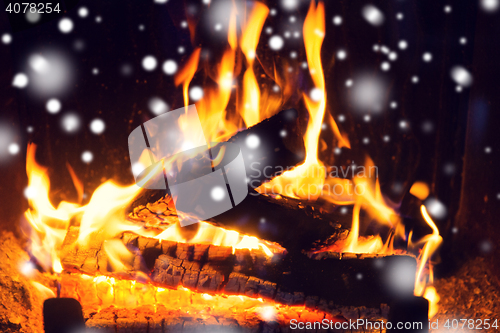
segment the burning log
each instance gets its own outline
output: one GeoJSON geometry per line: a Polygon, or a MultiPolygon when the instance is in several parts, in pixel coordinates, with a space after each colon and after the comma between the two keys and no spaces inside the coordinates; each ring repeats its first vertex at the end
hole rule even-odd
{"type": "MultiPolygon", "coordinates": [[[[284,110],[269,118],[247,129],[237,133],[226,141],[237,144],[241,150],[245,165],[248,178],[252,187],[257,187],[267,180],[270,180],[285,169],[292,167],[302,162],[305,156],[303,139],[300,127],[298,113],[295,109],[284,110]],[[248,144],[247,138],[251,136],[255,137],[260,143],[258,148],[248,144]]],[[[165,190],[144,190],[135,200],[131,205],[132,208],[159,200],[162,197],[170,193],[168,188],[165,190]]],[[[189,169],[195,159],[203,159],[210,155],[202,153],[184,163],[189,169]]],[[[211,148],[211,154],[214,158],[217,156],[222,145],[219,144],[211,148]]],[[[223,166],[227,161],[223,158],[220,162],[223,166]]]]}
{"type": "MultiPolygon", "coordinates": [[[[250,191],[249,195],[236,207],[209,220],[207,222],[230,230],[234,230],[263,239],[280,244],[290,252],[299,252],[323,245],[332,243],[346,238],[352,222],[350,216],[326,211],[320,203],[308,202],[284,197],[277,199],[265,195],[261,195],[254,191],[250,191]],[[291,228],[301,230],[301,233],[290,232],[291,228]]],[[[161,229],[173,224],[177,221],[175,209],[171,203],[169,196],[143,206],[137,206],[129,216],[132,221],[145,224],[146,227],[157,227],[161,229]]]]}
{"type": "MultiPolygon", "coordinates": [[[[122,234],[121,242],[135,253],[133,257],[124,260],[123,265],[128,269],[113,269],[113,259],[104,250],[103,240],[96,234],[89,246],[78,246],[75,240],[79,231],[79,227],[71,227],[65,240],[62,263],[64,269],[69,272],[85,273],[91,275],[103,275],[126,279],[149,281],[156,286],[176,289],[181,286],[196,291],[211,294],[223,293],[270,299],[276,302],[289,305],[304,305],[311,308],[329,307],[334,305],[378,307],[382,304],[387,304],[395,297],[390,285],[392,268],[405,267],[410,271],[410,276],[414,276],[416,261],[414,257],[402,255],[389,256],[323,253],[308,256],[295,253],[279,253],[271,257],[257,250],[238,249],[233,252],[226,248],[212,245],[204,246],[171,242],[161,242],[155,239],[149,239],[128,233],[122,234]]],[[[407,281],[409,288],[398,294],[412,294],[414,281],[407,281]]]]}
{"type": "Polygon", "coordinates": [[[85,297],[83,304],[87,327],[101,330],[105,332],[156,332],[201,331],[218,332],[228,330],[242,332],[283,332],[283,328],[289,327],[291,319],[314,322],[326,319],[334,323],[348,319],[355,320],[362,318],[372,321],[387,319],[390,309],[385,305],[378,308],[329,306],[314,310],[303,307],[277,306],[269,302],[243,296],[211,296],[183,289],[175,290],[157,288],[146,284],[136,283],[130,288],[130,281],[123,280],[112,283],[107,279],[101,279],[92,285],[87,282],[91,279],[84,275],[64,274],[62,278],[64,287],[62,291],[65,296],[80,298],[84,292],[93,296],[92,298],[85,297]],[[110,302],[111,289],[114,295],[113,303],[110,302]]]}
{"type": "Polygon", "coordinates": [[[250,191],[248,196],[238,206],[207,221],[224,228],[236,230],[245,234],[254,235],[259,238],[278,243],[291,252],[295,251],[299,252],[306,251],[321,245],[330,244],[347,237],[352,222],[349,216],[327,211],[321,204],[284,197],[278,199],[265,195],[261,195],[254,191],[250,191]],[[300,232],[291,232],[291,230],[300,230],[300,232]]]}

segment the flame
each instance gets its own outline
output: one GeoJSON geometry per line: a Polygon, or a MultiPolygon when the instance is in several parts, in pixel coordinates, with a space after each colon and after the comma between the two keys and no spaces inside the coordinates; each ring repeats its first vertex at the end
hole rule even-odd
{"type": "Polygon", "coordinates": [[[42,299],[45,300],[49,298],[53,298],[56,297],[55,292],[38,282],[34,281],[30,281],[31,285],[38,291],[42,299]]]}
{"type": "Polygon", "coordinates": [[[326,97],[324,75],[321,60],[321,48],[325,33],[324,4],[320,1],[316,7],[315,1],[311,1],[308,13],[304,23],[303,31],[307,60],[311,77],[316,89],[319,93],[320,97],[318,101],[312,100],[307,94],[303,94],[304,101],[309,114],[309,119],[307,129],[304,136],[304,140],[306,151],[305,161],[300,165],[293,169],[285,172],[271,181],[262,185],[256,190],[262,193],[266,193],[270,191],[275,194],[281,194],[293,198],[314,199],[318,198],[321,193],[326,173],[325,167],[318,158],[318,151],[319,137],[326,107],[326,97]]]}
{"type": "Polygon", "coordinates": [[[192,238],[188,239],[181,234],[180,226],[176,225],[171,226],[155,237],[160,240],[173,241],[184,243],[201,244],[210,244],[218,246],[225,246],[233,248],[233,255],[237,249],[262,250],[267,256],[271,257],[278,252],[284,252],[285,250],[277,244],[273,244],[260,240],[256,237],[240,234],[236,231],[228,230],[218,227],[217,227],[205,222],[200,222],[198,230],[192,238]]]}
{"type": "Polygon", "coordinates": [[[56,273],[60,269],[59,250],[62,244],[72,217],[79,212],[79,205],[62,201],[56,209],[49,200],[49,188],[50,184],[46,169],[36,163],[34,156],[37,147],[33,144],[29,144],[27,150],[27,165],[26,169],[29,176],[28,186],[26,190],[29,204],[31,208],[25,212],[25,216],[32,228],[31,233],[31,253],[45,270],[53,269],[56,273]]]}
{"type": "Polygon", "coordinates": [[[93,277],[85,275],[64,274],[61,292],[61,297],[71,297],[79,300],[84,308],[94,309],[98,311],[112,306],[117,307],[135,307],[141,305],[151,305],[155,308],[164,305],[174,309],[181,309],[186,313],[198,314],[207,312],[212,315],[229,318],[235,315],[245,316],[246,313],[253,315],[265,321],[279,320],[284,323],[294,317],[300,321],[315,320],[321,320],[325,317],[329,320],[336,320],[333,316],[319,311],[308,309],[304,306],[289,306],[275,303],[274,301],[240,295],[228,295],[221,293],[214,295],[192,291],[186,288],[168,289],[129,280],[118,280],[104,276],[93,277]]]}
{"type": "Polygon", "coordinates": [[[256,54],[256,50],[262,28],[269,12],[269,10],[266,6],[259,2],[255,2],[250,18],[242,35],[240,47],[246,58],[247,64],[247,69],[243,78],[243,107],[242,116],[247,127],[253,126],[261,120],[259,111],[260,105],[260,92],[253,68],[254,61],[256,54]]]}
{"type": "Polygon", "coordinates": [[[430,266],[430,259],[432,255],[439,247],[442,242],[442,238],[439,234],[439,230],[429,215],[424,205],[421,205],[421,213],[425,221],[432,229],[432,234],[427,235],[415,243],[411,241],[411,234],[409,241],[409,246],[414,247],[424,244],[424,245],[418,259],[418,266],[417,270],[414,294],[417,296],[424,296],[430,302],[429,313],[430,318],[437,313],[438,307],[437,302],[440,300],[434,287],[431,285],[433,281],[432,267],[429,267],[430,272],[429,274],[429,278],[424,274],[424,270],[427,264],[430,266]]]}
{"type": "Polygon", "coordinates": [[[189,85],[195,74],[197,69],[197,65],[199,61],[201,50],[201,48],[196,48],[191,55],[185,66],[183,67],[175,77],[175,85],[183,84],[183,95],[185,107],[189,106],[189,85]]]}
{"type": "Polygon", "coordinates": [[[29,181],[27,193],[30,207],[24,214],[31,226],[31,239],[30,252],[46,271],[51,270],[59,275],[63,270],[61,263],[61,248],[71,221],[80,222],[80,232],[77,239],[78,244],[84,246],[89,244],[97,232],[106,240],[103,247],[115,271],[128,271],[132,255],[119,240],[113,239],[118,235],[126,231],[131,231],[146,237],[155,237],[161,240],[168,240],[183,242],[209,244],[233,247],[233,254],[236,249],[260,250],[271,258],[276,253],[285,251],[279,245],[266,242],[252,236],[242,235],[238,232],[217,227],[205,222],[200,222],[198,231],[192,239],[186,239],[180,232],[181,227],[176,223],[162,232],[145,230],[142,224],[127,220],[125,210],[136,196],[142,189],[135,184],[128,186],[120,186],[110,181],[105,182],[95,190],[88,204],[84,205],[62,201],[56,209],[49,200],[50,182],[45,168],[36,163],[35,158],[36,145],[30,144],[27,150],[27,170],[29,181]]]}

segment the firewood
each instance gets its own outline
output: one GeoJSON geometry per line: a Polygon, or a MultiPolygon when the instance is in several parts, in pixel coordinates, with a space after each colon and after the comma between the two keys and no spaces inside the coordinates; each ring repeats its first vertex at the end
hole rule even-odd
{"type": "MultiPolygon", "coordinates": [[[[256,125],[237,133],[226,141],[238,145],[241,150],[246,167],[247,177],[252,181],[251,186],[255,187],[261,184],[265,181],[273,178],[284,169],[295,166],[303,161],[305,156],[305,149],[299,122],[298,112],[294,109],[284,110],[269,118],[264,120],[256,125]],[[262,143],[258,148],[258,155],[252,147],[247,146],[246,139],[251,135],[257,136],[262,143]]],[[[170,193],[168,188],[165,190],[145,190],[134,200],[130,206],[130,210],[140,205],[145,205],[156,201],[170,193]]],[[[205,153],[200,154],[183,164],[187,167],[193,164],[193,159],[205,159],[209,155],[205,153]]],[[[217,156],[222,145],[218,144],[211,148],[211,154],[214,159],[217,156]]],[[[224,165],[232,159],[230,155],[221,160],[220,164],[224,165]]]]}
{"type": "MultiPolygon", "coordinates": [[[[300,308],[291,308],[284,306],[276,308],[276,318],[272,321],[265,321],[262,317],[259,310],[246,306],[241,307],[227,306],[218,302],[225,302],[231,304],[226,297],[221,296],[219,300],[213,299],[204,299],[202,294],[193,294],[179,303],[178,295],[162,292],[157,292],[152,297],[156,303],[142,303],[139,299],[125,307],[118,307],[101,302],[106,297],[101,293],[95,293],[97,288],[95,284],[89,287],[84,281],[88,280],[85,276],[72,274],[62,274],[62,294],[67,297],[67,285],[78,285],[83,282],[86,288],[78,288],[83,294],[85,289],[96,297],[92,300],[82,302],[87,327],[105,332],[151,332],[159,333],[168,332],[188,331],[218,332],[228,330],[243,332],[282,332],[290,327],[290,319],[299,319],[303,321],[320,321],[324,318],[335,321],[366,319],[372,321],[388,320],[389,308],[385,304],[379,307],[351,306],[338,306],[330,302],[320,302],[316,309],[300,308]]],[[[124,298],[134,298],[134,291],[126,288],[124,298]]],[[[77,293],[70,296],[78,299],[82,296],[77,293]]],[[[172,290],[172,293],[183,293],[182,291],[172,290]]],[[[256,300],[254,306],[259,306],[260,302],[256,300]]]]}
{"type": "MultiPolygon", "coordinates": [[[[250,191],[249,195],[237,206],[226,212],[206,221],[214,225],[263,239],[280,244],[289,251],[299,252],[335,242],[346,238],[352,222],[350,216],[327,211],[322,204],[284,197],[277,199],[265,195],[261,195],[254,191],[250,191]],[[301,232],[289,232],[292,228],[301,232]]],[[[137,206],[129,215],[130,220],[143,225],[147,228],[160,230],[172,226],[176,221],[176,213],[169,197],[167,196],[145,206],[137,206]],[[166,209],[157,214],[153,213],[156,206],[166,206],[166,209]],[[150,224],[151,216],[157,217],[161,222],[154,225],[150,224]],[[147,206],[152,207],[151,211],[147,206]],[[149,220],[143,217],[148,216],[149,220]]],[[[184,227],[179,230],[188,229],[184,227]]]]}
{"type": "MultiPolygon", "coordinates": [[[[289,305],[305,305],[318,307],[333,301],[338,305],[353,306],[379,306],[384,303],[389,303],[394,297],[386,272],[382,267],[393,267],[402,265],[416,271],[416,261],[414,257],[405,255],[384,256],[347,254],[343,255],[330,255],[323,253],[308,256],[302,253],[291,252],[286,254],[278,254],[270,258],[261,253],[248,257],[251,252],[241,251],[238,255],[222,251],[220,247],[209,245],[208,253],[213,246],[215,252],[228,254],[223,261],[219,255],[212,261],[208,255],[200,255],[201,261],[194,261],[194,256],[178,249],[195,248],[192,244],[177,243],[175,252],[170,244],[165,255],[158,240],[137,238],[138,248],[129,247],[135,255],[132,261],[123,263],[128,269],[115,271],[99,243],[100,234],[96,233],[88,247],[77,246],[74,242],[78,233],[78,227],[72,226],[69,231],[63,246],[62,266],[68,272],[85,273],[91,275],[104,275],[134,280],[147,278],[155,285],[168,288],[183,286],[196,291],[212,294],[222,293],[268,298],[289,305]],[[157,257],[143,257],[158,254],[157,257]],[[151,248],[155,251],[146,251],[151,248]]],[[[133,238],[129,235],[122,235],[122,241],[130,242],[133,238]]],[[[412,289],[406,292],[412,294],[412,289]]]]}

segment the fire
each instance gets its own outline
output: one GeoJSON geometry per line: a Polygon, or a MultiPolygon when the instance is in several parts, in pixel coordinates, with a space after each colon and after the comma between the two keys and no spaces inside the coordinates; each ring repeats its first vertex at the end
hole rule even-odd
{"type": "Polygon", "coordinates": [[[314,0],[311,3],[308,13],[304,23],[303,31],[307,60],[311,77],[315,87],[314,90],[319,96],[315,101],[305,93],[303,95],[304,101],[309,114],[309,120],[306,132],[304,136],[304,140],[306,151],[305,161],[300,165],[293,169],[285,172],[268,183],[263,184],[258,190],[261,194],[270,191],[275,194],[279,194],[294,198],[315,199],[320,195],[322,190],[326,173],[322,163],[318,158],[318,153],[319,137],[326,107],[326,96],[324,76],[321,60],[321,48],[325,35],[324,4],[320,1],[316,7],[314,0]]]}
{"type": "Polygon", "coordinates": [[[429,317],[432,317],[437,311],[438,307],[437,302],[439,301],[439,297],[436,292],[435,288],[431,285],[433,281],[432,268],[429,267],[430,272],[428,280],[424,270],[428,263],[430,267],[430,259],[432,255],[439,247],[442,242],[442,238],[439,234],[439,231],[435,224],[429,215],[424,205],[421,205],[421,213],[425,221],[432,229],[432,234],[427,235],[414,244],[411,240],[411,235],[410,233],[409,246],[418,246],[424,244],[418,260],[419,264],[416,275],[415,289],[414,294],[417,296],[423,296],[430,301],[429,317]]]}
{"type": "Polygon", "coordinates": [[[255,2],[250,18],[244,31],[241,40],[241,49],[246,58],[247,64],[247,68],[243,78],[243,107],[242,116],[247,127],[257,124],[260,120],[260,92],[253,68],[256,50],[262,28],[269,11],[267,7],[261,3],[255,2]]]}
{"type": "Polygon", "coordinates": [[[229,318],[234,315],[243,316],[252,315],[264,321],[278,320],[282,322],[288,322],[293,318],[301,320],[322,320],[325,316],[329,320],[340,320],[318,311],[308,309],[304,306],[290,306],[277,304],[272,301],[260,298],[254,298],[242,295],[227,295],[223,294],[211,295],[192,291],[182,287],[175,289],[167,289],[148,284],[144,284],[137,281],[119,280],[103,276],[94,277],[86,275],[64,274],[63,279],[63,287],[61,291],[61,297],[71,297],[79,300],[84,308],[94,311],[112,306],[117,307],[134,307],[140,305],[151,305],[157,312],[163,305],[171,309],[181,309],[184,314],[204,314],[229,318]]]}
{"type": "MultiPolygon", "coordinates": [[[[356,175],[351,179],[327,178],[326,168],[318,156],[321,128],[325,120],[329,123],[335,136],[337,147],[351,147],[348,138],[341,133],[332,116],[326,113],[327,103],[324,72],[321,61],[321,50],[325,35],[325,3],[312,0],[303,27],[304,41],[309,71],[314,88],[309,92],[303,94],[304,104],[310,114],[304,138],[306,153],[304,162],[256,189],[261,193],[272,193],[300,199],[315,200],[321,197],[337,205],[353,205],[352,227],[347,239],[342,243],[321,250],[357,253],[394,254],[393,243],[396,238],[405,239],[404,226],[393,205],[383,197],[377,177],[356,175]],[[381,235],[363,236],[360,215],[364,210],[372,219],[391,230],[384,240],[381,235]],[[354,188],[351,194],[337,195],[329,188],[341,186],[345,193],[354,188]]],[[[27,157],[27,169],[29,184],[26,193],[30,206],[25,215],[32,228],[31,253],[45,270],[60,274],[63,270],[60,256],[61,247],[71,222],[80,223],[79,245],[90,243],[93,233],[102,233],[106,239],[103,247],[115,271],[129,271],[132,253],[115,237],[128,230],[139,235],[169,241],[232,247],[233,253],[238,249],[261,251],[270,257],[285,250],[277,244],[273,244],[249,235],[242,235],[236,231],[223,229],[201,221],[195,234],[187,238],[176,224],[161,231],[146,230],[141,224],[126,219],[125,209],[142,190],[137,184],[122,187],[109,180],[97,188],[86,205],[82,205],[83,186],[72,169],[68,167],[79,197],[78,203],[62,202],[55,208],[49,198],[50,184],[46,169],[35,162],[35,145],[29,145],[27,157]]],[[[264,4],[255,2],[239,33],[237,19],[236,4],[232,2],[226,47],[216,68],[208,70],[209,64],[200,47],[196,48],[175,78],[175,85],[182,85],[184,105],[190,105],[189,88],[200,68],[204,66],[207,78],[202,97],[195,103],[207,142],[222,141],[242,128],[251,126],[275,113],[293,91],[290,82],[278,76],[275,65],[273,79],[284,93],[278,99],[259,87],[256,72],[257,47],[262,29],[269,12],[264,4]],[[242,80],[241,90],[235,83],[241,67],[238,56],[239,51],[244,54],[246,67],[242,80]],[[230,102],[236,96],[235,110],[231,109],[230,102]]],[[[266,318],[274,318],[279,307],[275,303],[243,296],[211,295],[197,293],[184,288],[171,290],[133,281],[101,276],[93,277],[74,277],[93,284],[100,305],[132,306],[139,304],[155,304],[168,301],[174,306],[191,308],[200,305],[253,309],[266,318]]],[[[429,316],[436,314],[439,297],[432,285],[432,271],[427,279],[425,267],[443,239],[423,205],[420,212],[433,232],[414,244],[409,236],[410,247],[422,246],[416,278],[415,295],[423,296],[431,302],[429,316]]],[[[430,193],[427,184],[415,183],[410,192],[423,200],[430,193]]],[[[146,182],[166,164],[180,161],[163,161],[141,181],[146,182]]],[[[185,132],[190,130],[189,118],[180,118],[185,132]]],[[[152,153],[146,150],[141,157],[145,166],[152,153]]],[[[374,167],[373,161],[367,157],[365,170],[374,167]]],[[[214,166],[222,159],[223,153],[215,158],[214,166]]],[[[78,294],[78,298],[85,304],[85,295],[78,294]]],[[[66,290],[66,296],[74,296],[74,292],[66,290]]],[[[156,161],[161,160],[162,156],[156,156],[156,161]]]]}
{"type": "Polygon", "coordinates": [[[192,238],[186,239],[180,232],[181,226],[174,224],[162,232],[145,230],[141,224],[127,220],[125,210],[142,189],[135,184],[128,186],[120,186],[110,181],[105,182],[96,189],[87,205],[83,205],[62,201],[56,210],[49,199],[50,182],[45,168],[35,162],[35,145],[29,145],[27,155],[27,171],[29,179],[29,199],[30,208],[24,213],[32,228],[31,238],[32,242],[30,251],[44,269],[59,273],[63,271],[61,263],[61,248],[71,221],[75,220],[80,222],[80,231],[77,242],[83,246],[92,241],[92,235],[99,231],[107,240],[104,245],[104,249],[111,261],[112,266],[119,271],[126,269],[125,264],[132,254],[125,248],[121,242],[113,238],[126,231],[132,231],[142,236],[179,242],[209,244],[232,247],[234,251],[238,249],[260,250],[270,257],[276,253],[285,251],[278,245],[262,241],[255,237],[217,227],[205,222],[200,222],[198,231],[192,238]]]}
{"type": "Polygon", "coordinates": [[[53,269],[55,272],[60,271],[59,249],[64,239],[68,227],[72,217],[76,215],[79,211],[79,205],[62,201],[56,209],[49,200],[49,179],[47,175],[47,169],[37,164],[34,158],[36,147],[31,144],[27,150],[27,165],[26,169],[29,176],[28,186],[25,192],[28,198],[31,208],[26,211],[25,216],[32,228],[31,235],[31,253],[45,270],[53,269]]]}
{"type": "Polygon", "coordinates": [[[192,238],[188,239],[180,233],[180,227],[176,225],[171,226],[155,237],[160,240],[173,241],[185,243],[200,244],[210,244],[218,246],[223,246],[232,247],[234,255],[236,249],[262,250],[267,256],[271,257],[278,252],[284,252],[285,250],[277,244],[273,244],[260,240],[256,237],[246,235],[242,235],[236,231],[223,229],[224,228],[217,227],[205,222],[200,222],[197,232],[192,238]]]}

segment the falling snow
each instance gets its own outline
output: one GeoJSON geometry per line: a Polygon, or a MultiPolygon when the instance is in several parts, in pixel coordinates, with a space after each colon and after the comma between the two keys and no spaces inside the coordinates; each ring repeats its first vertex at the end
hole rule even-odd
{"type": "Polygon", "coordinates": [[[332,22],[333,20],[333,24],[339,26],[337,25],[341,25],[343,21],[342,18],[343,17],[336,15],[338,16],[334,16],[332,22]]]}
{"type": "Polygon", "coordinates": [[[203,95],[203,90],[202,88],[198,86],[193,86],[189,91],[189,95],[190,99],[196,102],[202,98],[204,94],[203,95]]]}
{"type": "Polygon", "coordinates": [[[280,3],[283,9],[290,11],[297,9],[299,5],[299,0],[281,0],[280,3]]]}
{"type": "Polygon", "coordinates": [[[88,163],[92,162],[93,158],[93,156],[92,152],[88,151],[84,151],[81,156],[81,159],[84,163],[88,163]]]}
{"type": "Polygon", "coordinates": [[[444,204],[438,200],[434,198],[429,198],[425,203],[425,205],[429,214],[433,217],[439,219],[441,219],[445,217],[447,213],[447,210],[444,204]]]}
{"type": "Polygon", "coordinates": [[[259,137],[257,135],[253,134],[252,134],[248,136],[245,141],[246,146],[251,149],[255,149],[259,147],[261,142],[259,137]]]}
{"type": "Polygon", "coordinates": [[[12,143],[8,146],[8,150],[11,155],[15,155],[19,153],[20,149],[19,145],[16,143],[12,143]]]}
{"type": "Polygon", "coordinates": [[[473,80],[472,76],[468,70],[461,66],[454,66],[451,70],[450,74],[452,79],[458,84],[463,87],[467,87],[471,85],[473,80]]]}
{"type": "Polygon", "coordinates": [[[10,34],[6,33],[4,33],[1,38],[2,42],[2,43],[6,44],[10,44],[12,41],[12,36],[10,34]]]}
{"type": "Polygon", "coordinates": [[[214,201],[221,201],[224,199],[226,192],[223,188],[219,186],[215,186],[211,191],[210,193],[211,197],[214,201]]]}
{"type": "Polygon", "coordinates": [[[310,92],[309,96],[313,101],[318,102],[322,100],[323,98],[323,92],[321,89],[317,88],[313,88],[310,92]]]}
{"type": "Polygon", "coordinates": [[[29,81],[29,80],[26,74],[22,73],[19,73],[15,75],[12,82],[12,86],[16,87],[21,89],[26,87],[28,85],[29,81]]]}
{"type": "Polygon", "coordinates": [[[85,7],[80,7],[78,11],[78,15],[82,18],[86,18],[88,16],[89,12],[87,8],[85,7]]]}
{"type": "Polygon", "coordinates": [[[382,12],[376,7],[372,5],[367,5],[362,8],[362,14],[366,21],[371,24],[375,26],[379,26],[383,24],[384,22],[384,16],[382,12]]]}
{"type": "Polygon", "coordinates": [[[156,115],[162,114],[163,113],[169,111],[169,106],[165,101],[158,97],[154,97],[149,100],[148,106],[152,113],[156,115]]]}
{"type": "Polygon", "coordinates": [[[64,131],[68,132],[69,133],[73,133],[77,131],[80,127],[80,118],[74,113],[69,113],[65,115],[64,115],[61,120],[61,125],[64,131]]]}
{"type": "Polygon", "coordinates": [[[150,55],[146,56],[145,56],[142,61],[142,67],[147,71],[153,71],[157,66],[157,61],[155,57],[150,55]]]}
{"type": "Polygon", "coordinates": [[[38,22],[41,18],[41,14],[38,11],[34,12],[29,11],[27,12],[26,13],[26,20],[30,23],[34,24],[38,22]]]}
{"type": "Polygon", "coordinates": [[[64,18],[59,21],[58,27],[61,32],[65,34],[70,33],[73,29],[73,23],[71,19],[67,18],[64,18]]]}
{"type": "Polygon", "coordinates": [[[269,40],[269,47],[274,50],[279,50],[283,47],[284,43],[284,41],[282,37],[277,35],[273,35],[269,40]]]}
{"type": "Polygon", "coordinates": [[[46,104],[46,108],[49,113],[54,114],[58,113],[61,109],[61,103],[58,99],[52,98],[53,99],[49,99],[46,104]]]}
{"type": "Polygon", "coordinates": [[[480,3],[481,9],[485,11],[486,12],[492,13],[497,11],[499,9],[500,5],[500,1],[498,0],[480,0],[480,3]]]}
{"type": "Polygon", "coordinates": [[[347,54],[345,50],[339,50],[337,53],[337,58],[338,60],[342,60],[346,59],[347,55],[347,54]]]}
{"type": "Polygon", "coordinates": [[[178,68],[178,67],[177,63],[173,60],[166,60],[163,64],[162,68],[164,73],[168,75],[172,75],[176,73],[178,68]]]}
{"type": "Polygon", "coordinates": [[[98,135],[103,133],[106,127],[104,121],[101,119],[97,118],[93,120],[92,120],[89,127],[90,127],[91,132],[98,135]]]}

